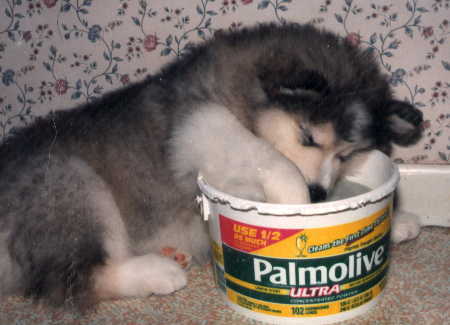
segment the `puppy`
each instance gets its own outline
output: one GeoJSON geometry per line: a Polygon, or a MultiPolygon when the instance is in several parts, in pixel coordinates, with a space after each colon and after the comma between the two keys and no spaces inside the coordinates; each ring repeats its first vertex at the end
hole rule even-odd
{"type": "Polygon", "coordinates": [[[170,293],[185,286],[187,278],[180,262],[159,253],[162,248],[172,247],[203,262],[208,256],[208,242],[205,227],[197,213],[194,200],[197,193],[196,178],[200,171],[213,186],[243,198],[280,203],[302,203],[323,200],[338,178],[342,165],[360,152],[376,148],[388,153],[393,143],[405,146],[415,143],[421,136],[422,114],[409,103],[394,100],[387,80],[369,52],[354,47],[335,34],[306,25],[290,24],[265,24],[235,32],[217,32],[214,38],[191,49],[190,53],[163,68],[160,73],[130,87],[114,92],[95,102],[69,110],[50,114],[5,140],[0,147],[0,294],[19,294],[60,304],[70,303],[78,306],[102,299],[170,293]]]}

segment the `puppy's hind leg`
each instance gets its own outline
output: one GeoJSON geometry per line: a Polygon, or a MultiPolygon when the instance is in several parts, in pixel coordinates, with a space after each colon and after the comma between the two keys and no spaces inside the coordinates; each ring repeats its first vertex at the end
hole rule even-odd
{"type": "Polygon", "coordinates": [[[95,204],[95,214],[103,225],[104,231],[103,241],[108,257],[103,265],[98,267],[93,273],[93,283],[95,296],[100,299],[106,299],[126,297],[143,297],[153,294],[169,294],[185,286],[187,282],[187,275],[180,265],[173,259],[155,254],[135,256],[130,252],[128,236],[118,208],[111,193],[107,188],[99,186],[96,192],[91,191],[91,199],[95,204]]]}
{"type": "Polygon", "coordinates": [[[141,295],[153,293],[167,293],[186,285],[186,275],[177,263],[167,258],[156,256],[133,257],[129,247],[126,229],[115,201],[108,187],[89,165],[82,160],[75,157],[59,157],[55,155],[49,162],[47,156],[37,157],[26,165],[18,176],[0,180],[0,199],[9,198],[9,204],[0,205],[0,213],[6,221],[8,236],[8,251],[12,265],[17,265],[17,282],[12,285],[25,295],[37,300],[43,299],[58,305],[73,306],[83,309],[89,306],[99,298],[105,298],[141,295]]]}
{"type": "MultiPolygon", "coordinates": [[[[185,286],[187,282],[186,274],[177,262],[169,258],[153,254],[134,256],[129,247],[128,235],[118,207],[108,187],[95,175],[91,175],[86,203],[91,207],[92,218],[99,224],[102,230],[101,242],[106,255],[104,263],[97,265],[92,273],[92,289],[95,299],[105,299],[127,297],[144,297],[153,293],[158,294],[168,294],[185,286]]],[[[88,166],[83,166],[83,172],[88,173],[92,172],[88,166]]]]}
{"type": "Polygon", "coordinates": [[[186,274],[179,264],[175,261],[166,257],[154,254],[141,255],[143,256],[132,257],[120,262],[116,261],[110,261],[106,266],[99,269],[95,274],[95,290],[98,297],[104,299],[126,297],[145,297],[151,294],[169,294],[184,287],[187,283],[187,278],[186,274]]]}

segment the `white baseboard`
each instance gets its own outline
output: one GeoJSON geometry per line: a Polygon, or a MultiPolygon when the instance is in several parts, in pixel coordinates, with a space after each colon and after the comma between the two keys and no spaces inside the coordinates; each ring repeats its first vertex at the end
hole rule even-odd
{"type": "Polygon", "coordinates": [[[399,164],[400,176],[400,181],[397,194],[398,209],[415,214],[420,218],[422,225],[432,225],[450,227],[450,165],[415,165],[399,164]]]}

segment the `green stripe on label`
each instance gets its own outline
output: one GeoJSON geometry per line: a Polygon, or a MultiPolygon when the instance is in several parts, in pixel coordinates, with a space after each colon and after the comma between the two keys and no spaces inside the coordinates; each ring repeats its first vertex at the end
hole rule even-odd
{"type": "MultiPolygon", "coordinates": [[[[228,279],[226,283],[227,287],[243,295],[264,301],[276,303],[291,304],[299,305],[302,304],[314,304],[332,302],[351,297],[361,293],[371,288],[381,282],[385,278],[387,271],[387,267],[384,270],[370,281],[358,287],[340,291],[339,293],[327,296],[300,298],[291,297],[288,295],[276,295],[249,289],[241,286],[228,279]]],[[[306,288],[306,292],[309,296],[312,292],[306,288]]],[[[319,292],[317,289],[316,294],[319,292]]],[[[303,287],[302,290],[305,290],[303,287]]]]}

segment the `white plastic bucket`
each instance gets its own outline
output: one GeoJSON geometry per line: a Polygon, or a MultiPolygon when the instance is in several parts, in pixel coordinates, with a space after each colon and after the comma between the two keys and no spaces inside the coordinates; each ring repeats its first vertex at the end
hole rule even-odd
{"type": "Polygon", "coordinates": [[[283,205],[256,202],[240,199],[214,189],[199,175],[198,184],[202,193],[200,198],[203,217],[208,220],[210,232],[216,283],[229,306],[240,313],[254,319],[276,324],[327,324],[351,318],[366,312],[380,299],[386,279],[389,260],[390,219],[392,214],[393,193],[399,181],[399,174],[397,168],[386,155],[374,150],[344,177],[349,181],[358,183],[373,189],[366,193],[337,201],[303,205],[283,205]]]}

